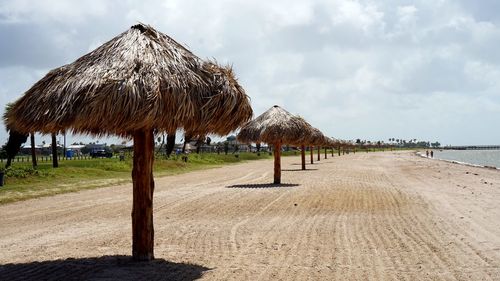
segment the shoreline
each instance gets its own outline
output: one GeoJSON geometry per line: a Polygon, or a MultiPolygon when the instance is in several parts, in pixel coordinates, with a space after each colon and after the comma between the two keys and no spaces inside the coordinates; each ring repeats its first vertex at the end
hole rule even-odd
{"type": "Polygon", "coordinates": [[[491,166],[487,165],[482,165],[465,162],[454,160],[445,159],[441,158],[433,157],[427,157],[424,152],[419,151],[415,151],[415,155],[428,159],[432,159],[440,161],[467,166],[471,167],[482,168],[492,170],[500,170],[500,167],[491,166]]]}

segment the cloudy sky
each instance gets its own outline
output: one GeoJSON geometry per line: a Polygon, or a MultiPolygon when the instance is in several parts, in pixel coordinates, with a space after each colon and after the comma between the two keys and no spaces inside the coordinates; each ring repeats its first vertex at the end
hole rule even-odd
{"type": "MultiPolygon", "coordinates": [[[[396,138],[439,141],[443,144],[500,144],[500,22],[500,0],[438,0],[404,1],[393,0],[367,1],[342,0],[294,1],[193,1],[189,0],[169,1],[108,1],[0,0],[0,110],[3,115],[3,105],[16,99],[51,69],[71,62],[139,22],[147,23],[181,42],[201,58],[214,58],[222,64],[232,64],[251,101],[256,116],[276,103],[304,118],[330,136],[346,139],[386,140],[396,138]]],[[[6,142],[7,132],[0,128],[0,143],[6,142]]]]}

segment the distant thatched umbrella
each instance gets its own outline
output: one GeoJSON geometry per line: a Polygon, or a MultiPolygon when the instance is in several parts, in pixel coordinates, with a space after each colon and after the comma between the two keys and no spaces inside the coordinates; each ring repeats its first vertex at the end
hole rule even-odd
{"type": "Polygon", "coordinates": [[[304,137],[309,131],[310,125],[301,118],[290,113],[284,109],[276,105],[265,112],[253,120],[244,125],[237,137],[239,141],[247,143],[254,142],[264,142],[274,146],[274,184],[281,184],[281,165],[280,161],[281,149],[282,144],[301,144],[304,137]]]}
{"type": "Polygon", "coordinates": [[[252,117],[252,111],[248,98],[233,76],[231,69],[219,67],[215,63],[204,62],[171,38],[146,25],[138,24],[72,63],[52,70],[21,97],[4,116],[5,122],[8,127],[24,133],[39,132],[48,134],[63,131],[96,135],[115,135],[132,137],[134,141],[132,230],[133,228],[133,258],[139,260],[153,259],[153,221],[152,208],[154,184],[152,169],[154,157],[154,131],[174,132],[179,128],[195,133],[208,133],[227,134],[252,117]]]}
{"type": "Polygon", "coordinates": [[[342,155],[340,154],[343,153],[344,149],[343,149],[345,142],[346,141],[338,139],[336,143],[337,144],[338,152],[338,156],[342,155]]]}
{"type": "Polygon", "coordinates": [[[310,146],[310,161],[312,165],[314,162],[314,158],[313,160],[314,154],[313,156],[314,150],[314,146],[318,146],[323,144],[325,140],[325,136],[323,134],[320,130],[316,128],[312,128],[312,129],[309,134],[307,140],[307,142],[310,146]]]}
{"type": "Polygon", "coordinates": [[[333,158],[334,154],[334,149],[338,140],[336,138],[330,137],[329,140],[329,146],[331,149],[331,155],[333,158]]]}
{"type": "MultiPolygon", "coordinates": [[[[327,152],[328,148],[332,147],[332,142],[333,142],[331,138],[326,136],[325,135],[324,150],[324,158],[327,159],[327,152]]],[[[333,157],[333,153],[332,151],[332,155],[333,157]]]]}
{"type": "Polygon", "coordinates": [[[313,133],[314,128],[309,123],[304,120],[303,120],[306,124],[307,122],[308,127],[304,134],[302,139],[300,140],[301,152],[301,168],[302,170],[306,170],[305,156],[305,152],[306,144],[308,144],[310,140],[310,135],[312,131],[313,133]]]}
{"type": "Polygon", "coordinates": [[[325,145],[326,141],[326,137],[322,134],[323,135],[322,138],[319,139],[316,144],[317,148],[317,161],[320,161],[321,159],[321,147],[325,145]]]}
{"type": "Polygon", "coordinates": [[[353,147],[352,146],[352,142],[351,141],[343,140],[341,141],[342,153],[342,154],[349,153],[349,148],[353,147]]]}
{"type": "Polygon", "coordinates": [[[332,153],[332,157],[334,155],[333,148],[335,148],[338,150],[338,154],[340,157],[340,152],[341,140],[335,138],[331,138],[332,153]]]}

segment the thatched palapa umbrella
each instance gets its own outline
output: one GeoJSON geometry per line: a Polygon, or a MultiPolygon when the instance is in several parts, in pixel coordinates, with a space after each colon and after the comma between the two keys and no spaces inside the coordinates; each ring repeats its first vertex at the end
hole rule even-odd
{"type": "Polygon", "coordinates": [[[301,156],[301,168],[302,170],[306,170],[305,155],[305,150],[306,144],[308,144],[310,140],[310,134],[313,132],[314,128],[306,121],[299,116],[297,117],[301,118],[308,126],[305,130],[304,128],[304,133],[302,139],[300,140],[301,156]]]}
{"type": "Polygon", "coordinates": [[[330,137],[329,145],[332,150],[331,151],[331,155],[333,158],[334,154],[334,151],[337,140],[336,138],[330,137]]]}
{"type": "Polygon", "coordinates": [[[23,133],[38,132],[49,134],[64,131],[94,135],[115,135],[134,138],[133,172],[133,205],[132,216],[133,258],[137,260],[149,260],[154,258],[153,245],[154,236],[152,207],[154,184],[152,171],[154,156],[154,131],[173,132],[180,128],[193,133],[208,133],[227,134],[251,118],[252,112],[248,98],[233,76],[231,69],[220,67],[210,62],[204,62],[171,38],[144,24],[138,24],[72,63],[52,70],[32,87],[6,112],[4,119],[7,127],[23,133]]]}
{"type": "Polygon", "coordinates": [[[333,137],[330,137],[329,145],[331,149],[331,155],[333,158],[334,154],[334,150],[337,142],[337,139],[333,137]]]}
{"type": "MultiPolygon", "coordinates": [[[[329,149],[332,145],[332,141],[333,142],[331,138],[326,136],[325,135],[324,151],[324,158],[327,159],[328,155],[327,157],[327,153],[328,147],[329,149]]],[[[333,153],[332,151],[332,155],[333,157],[333,153]]]]}
{"type": "Polygon", "coordinates": [[[320,130],[316,128],[312,128],[309,135],[308,136],[308,142],[310,145],[310,160],[311,164],[314,164],[314,146],[318,146],[324,143],[325,138],[323,134],[320,130]]]}
{"type": "Polygon", "coordinates": [[[281,184],[281,164],[280,160],[281,152],[281,146],[284,144],[300,144],[305,135],[309,132],[310,125],[301,118],[290,113],[284,109],[276,105],[265,112],[253,120],[245,124],[237,136],[239,141],[247,143],[256,142],[254,143],[264,142],[274,146],[274,184],[281,184]]]}

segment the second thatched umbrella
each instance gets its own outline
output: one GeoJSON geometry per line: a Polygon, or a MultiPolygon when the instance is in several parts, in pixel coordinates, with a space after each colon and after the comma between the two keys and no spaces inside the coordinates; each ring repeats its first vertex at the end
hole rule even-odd
{"type": "Polygon", "coordinates": [[[281,184],[281,146],[284,144],[300,144],[304,138],[304,136],[308,134],[311,126],[301,118],[290,113],[284,109],[276,105],[265,112],[253,120],[244,125],[237,137],[239,141],[247,143],[253,142],[257,143],[264,142],[274,147],[274,184],[281,184]]]}
{"type": "Polygon", "coordinates": [[[251,118],[252,112],[248,98],[233,76],[231,69],[220,67],[213,63],[203,61],[169,37],[144,24],[138,24],[70,64],[54,69],[29,89],[6,113],[4,117],[7,127],[23,133],[39,132],[47,134],[65,131],[95,135],[118,135],[134,139],[133,171],[132,248],[133,258],[137,260],[149,260],[154,258],[153,203],[153,190],[154,132],[174,132],[179,128],[197,134],[209,133],[226,134],[251,118]]]}
{"type": "Polygon", "coordinates": [[[312,128],[307,138],[307,142],[310,146],[310,161],[312,165],[314,162],[314,158],[313,160],[314,154],[314,146],[318,146],[323,144],[325,140],[325,136],[324,135],[320,130],[316,128],[312,128]]]}

